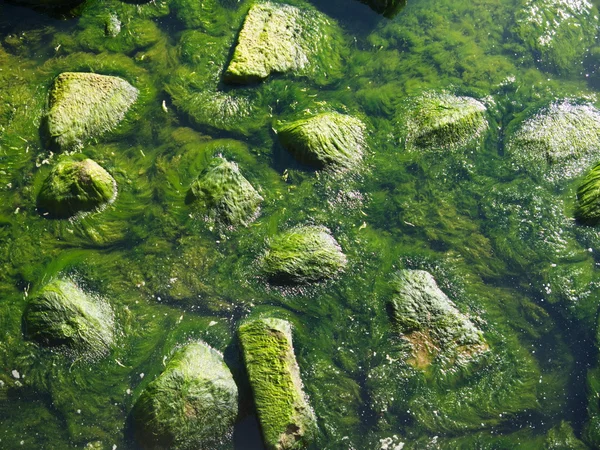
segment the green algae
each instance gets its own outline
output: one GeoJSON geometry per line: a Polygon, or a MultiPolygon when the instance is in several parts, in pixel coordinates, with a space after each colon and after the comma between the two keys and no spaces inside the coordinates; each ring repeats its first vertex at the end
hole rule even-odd
{"type": "Polygon", "coordinates": [[[332,278],[346,266],[346,258],[336,240],[325,227],[313,226],[305,226],[291,229],[276,236],[269,244],[268,248],[262,257],[260,264],[265,274],[273,281],[287,283],[308,283],[332,278]]]}
{"type": "Polygon", "coordinates": [[[238,332],[243,352],[246,368],[252,389],[266,448],[278,450],[304,448],[313,440],[316,431],[314,414],[302,389],[302,383],[292,344],[291,328],[289,323],[280,319],[257,319],[241,325],[238,332]]]}
{"type": "Polygon", "coordinates": [[[599,200],[600,191],[598,190],[599,184],[600,165],[595,165],[587,175],[578,189],[577,194],[577,207],[575,216],[580,222],[591,225],[595,225],[600,221],[599,200]]]}
{"type": "Polygon", "coordinates": [[[42,213],[54,218],[68,218],[79,212],[92,211],[114,200],[117,194],[117,189],[115,179],[92,159],[86,159],[81,161],[62,159],[53,169],[42,185],[37,201],[38,207],[42,213]]]}
{"type": "Polygon", "coordinates": [[[52,141],[62,149],[68,149],[82,145],[83,141],[111,130],[121,121],[129,108],[137,100],[138,90],[124,80],[114,77],[89,73],[64,72],[57,77],[49,94],[49,109],[47,119],[47,132],[52,141]]]}
{"type": "Polygon", "coordinates": [[[321,169],[325,168],[341,171],[353,169],[360,163],[366,146],[365,139],[365,126],[359,119],[337,113],[324,113],[319,115],[284,124],[277,128],[278,137],[283,146],[289,151],[301,162],[309,164],[321,169]]]}
{"type": "Polygon", "coordinates": [[[203,448],[211,449],[226,448],[232,436],[233,426],[237,413],[237,387],[229,370],[218,352],[202,342],[188,344],[173,356],[160,376],[146,387],[136,402],[132,413],[135,424],[137,439],[143,448],[169,448],[180,449],[203,448]]]}

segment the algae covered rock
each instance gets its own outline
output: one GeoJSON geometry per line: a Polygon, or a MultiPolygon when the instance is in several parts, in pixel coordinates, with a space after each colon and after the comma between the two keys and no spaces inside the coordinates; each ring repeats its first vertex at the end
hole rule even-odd
{"type": "Polygon", "coordinates": [[[596,225],[600,220],[600,164],[596,164],[587,175],[578,189],[577,194],[578,201],[575,216],[580,222],[590,225],[596,225]]]}
{"type": "Polygon", "coordinates": [[[146,387],[135,404],[132,412],[137,440],[144,449],[214,449],[229,448],[233,433],[233,426],[238,412],[238,391],[230,371],[224,362],[221,354],[202,342],[195,342],[187,345],[178,351],[168,363],[163,373],[146,387]]]}
{"type": "Polygon", "coordinates": [[[72,355],[88,358],[96,358],[104,355],[108,352],[114,341],[114,314],[110,306],[103,300],[88,294],[84,291],[73,281],[66,279],[57,279],[42,288],[40,292],[31,299],[26,308],[23,319],[25,332],[27,337],[45,346],[59,348],[72,355]]]}
{"type": "Polygon", "coordinates": [[[237,44],[230,62],[224,74],[225,81],[232,83],[250,83],[262,80],[274,73],[286,73],[290,72],[302,75],[309,75],[316,71],[324,70],[326,74],[333,74],[341,68],[340,54],[335,49],[339,37],[333,21],[322,14],[313,10],[299,8],[291,5],[268,2],[254,4],[249,11],[239,35],[237,44]]]}
{"type": "Polygon", "coordinates": [[[54,218],[68,218],[80,212],[92,211],[115,199],[117,192],[117,187],[114,178],[104,169],[90,158],[80,161],[66,159],[59,162],[52,170],[49,175],[43,183],[37,199],[38,210],[54,218]]]}
{"type": "Polygon", "coordinates": [[[411,102],[405,122],[407,128],[406,145],[408,149],[428,149],[432,148],[445,149],[451,149],[463,146],[481,137],[488,128],[488,122],[486,118],[486,108],[484,104],[470,97],[462,97],[444,93],[427,93],[411,102]]]}
{"type": "Polygon", "coordinates": [[[240,172],[236,163],[228,161],[221,157],[217,157],[192,185],[188,193],[188,201],[200,201],[210,210],[210,215],[231,226],[247,225],[255,219],[259,211],[259,206],[263,199],[248,181],[240,172]]]}
{"type": "Polygon", "coordinates": [[[570,423],[562,421],[549,431],[546,438],[544,448],[547,450],[584,450],[588,448],[586,445],[575,436],[574,431],[570,423]]]}
{"type": "Polygon", "coordinates": [[[305,226],[290,229],[276,236],[272,239],[261,261],[264,272],[272,281],[286,283],[305,283],[332,278],[346,267],[347,260],[339,245],[327,228],[319,226],[305,226]]]}
{"type": "Polygon", "coordinates": [[[401,270],[392,282],[394,294],[390,302],[391,317],[394,324],[402,335],[412,346],[412,359],[409,363],[418,368],[425,368],[430,365],[434,358],[439,357],[456,362],[457,359],[466,360],[484,351],[488,348],[482,334],[469,319],[458,311],[454,304],[438,286],[434,278],[429,272],[421,270],[401,270]]]}
{"type": "Polygon", "coordinates": [[[581,71],[584,57],[594,42],[598,27],[598,13],[592,2],[585,0],[527,0],[516,16],[516,34],[527,46],[531,51],[535,59],[543,68],[561,73],[571,73],[581,71]]]}
{"type": "Polygon", "coordinates": [[[48,135],[53,143],[64,149],[80,146],[86,139],[97,136],[111,130],[119,124],[131,106],[137,100],[138,90],[126,81],[118,77],[88,73],[64,72],[56,78],[49,95],[49,110],[46,118],[48,135]]]}
{"type": "Polygon", "coordinates": [[[406,4],[406,0],[359,0],[363,3],[368,5],[375,11],[382,14],[386,17],[390,18],[396,15],[406,4]]]}
{"type": "Polygon", "coordinates": [[[266,448],[270,450],[299,449],[306,447],[314,438],[316,431],[316,420],[303,389],[299,368],[296,361],[292,341],[291,325],[286,321],[279,319],[257,319],[239,326],[239,337],[247,372],[252,390],[266,448]]]}
{"type": "Polygon", "coordinates": [[[539,171],[548,179],[570,178],[579,175],[600,153],[600,112],[594,106],[587,104],[575,104],[565,100],[543,108],[520,124],[513,136],[509,140],[507,146],[507,152],[519,169],[539,171]]]}
{"type": "Polygon", "coordinates": [[[283,146],[301,162],[314,166],[320,169],[327,168],[334,170],[352,169],[361,161],[365,147],[365,140],[364,136],[365,126],[360,120],[347,115],[336,113],[325,113],[285,124],[278,128],[277,132],[279,139],[283,146]]]}

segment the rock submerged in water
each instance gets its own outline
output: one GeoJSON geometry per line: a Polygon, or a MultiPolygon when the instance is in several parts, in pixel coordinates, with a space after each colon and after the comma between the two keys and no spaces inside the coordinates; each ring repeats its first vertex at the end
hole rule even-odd
{"type": "Polygon", "coordinates": [[[536,61],[542,68],[563,74],[578,73],[583,69],[582,62],[588,50],[594,43],[598,28],[598,13],[592,2],[585,0],[527,0],[515,17],[515,30],[516,34],[532,52],[536,61]]]}
{"type": "Polygon", "coordinates": [[[52,170],[47,178],[43,183],[37,199],[37,207],[42,213],[54,218],[69,218],[80,212],[94,211],[103,205],[115,200],[117,193],[117,186],[113,177],[104,169],[90,158],[80,161],[66,159],[59,162],[52,170]]]}
{"type": "Polygon", "coordinates": [[[506,149],[508,154],[513,160],[517,168],[529,171],[538,171],[546,178],[552,180],[577,176],[600,154],[600,111],[590,104],[574,104],[565,99],[542,109],[522,123],[508,142],[506,149]]]}
{"type": "Polygon", "coordinates": [[[113,129],[120,123],[131,106],[137,100],[138,90],[123,79],[116,77],[92,73],[64,72],[56,78],[49,95],[49,110],[46,118],[48,135],[52,142],[62,149],[68,149],[80,146],[86,139],[98,136],[113,129]]]}
{"type": "Polygon", "coordinates": [[[248,13],[241,31],[231,60],[224,74],[225,82],[243,84],[257,82],[263,80],[273,73],[294,73],[308,76],[315,70],[337,68],[341,64],[339,56],[331,46],[335,46],[338,39],[332,20],[317,11],[299,8],[291,5],[268,2],[254,4],[248,13]]]}
{"type": "Polygon", "coordinates": [[[277,132],[279,139],[283,146],[301,162],[322,169],[326,168],[339,171],[352,169],[361,161],[365,148],[365,125],[359,120],[353,117],[338,113],[324,113],[311,117],[284,124],[278,128],[277,132]]]}
{"type": "Polygon", "coordinates": [[[393,17],[402,9],[406,6],[406,0],[359,0],[363,3],[368,5],[375,11],[389,18],[393,17]]]}
{"type": "Polygon", "coordinates": [[[114,341],[114,314],[110,306],[103,300],[90,295],[85,292],[73,281],[66,279],[57,279],[42,288],[40,292],[31,299],[26,308],[23,319],[25,332],[27,337],[47,347],[59,348],[72,356],[83,357],[87,359],[94,359],[106,355],[114,341]]]}
{"type": "Polygon", "coordinates": [[[299,369],[294,353],[290,323],[280,319],[258,319],[241,324],[238,332],[244,359],[266,448],[270,450],[304,449],[314,438],[316,431],[316,418],[303,391],[303,387],[299,369]]]}
{"type": "Polygon", "coordinates": [[[273,282],[299,284],[308,283],[332,278],[346,267],[347,260],[339,245],[327,228],[319,226],[305,226],[293,228],[277,235],[270,242],[267,250],[262,258],[261,264],[264,272],[273,282]]]}
{"type": "Polygon", "coordinates": [[[445,93],[426,93],[412,103],[405,119],[407,128],[406,145],[408,149],[451,149],[464,146],[481,137],[488,128],[488,122],[486,116],[487,109],[484,104],[470,97],[461,97],[445,93]]]}
{"type": "Polygon", "coordinates": [[[397,329],[401,334],[412,346],[412,358],[409,362],[416,368],[426,369],[438,356],[450,361],[466,361],[488,349],[482,333],[469,319],[458,311],[454,304],[438,286],[434,278],[429,272],[421,270],[402,270],[395,277],[392,283],[394,293],[389,305],[392,320],[397,329]]]}
{"type": "Polygon", "coordinates": [[[582,223],[589,225],[597,225],[600,221],[600,164],[596,164],[587,175],[578,189],[577,194],[577,198],[578,202],[575,214],[576,219],[582,223]]]}
{"type": "Polygon", "coordinates": [[[255,219],[259,211],[259,206],[263,199],[249,182],[240,172],[236,163],[228,161],[220,156],[212,161],[210,165],[191,186],[187,198],[188,202],[198,201],[203,203],[209,210],[212,217],[228,225],[235,226],[242,225],[246,226],[255,219]]]}
{"type": "Polygon", "coordinates": [[[238,390],[231,373],[224,361],[221,354],[203,342],[195,342],[187,345],[178,351],[169,362],[161,375],[147,386],[135,403],[132,414],[137,442],[145,449],[214,449],[229,448],[233,434],[233,426],[238,412],[238,390]]]}

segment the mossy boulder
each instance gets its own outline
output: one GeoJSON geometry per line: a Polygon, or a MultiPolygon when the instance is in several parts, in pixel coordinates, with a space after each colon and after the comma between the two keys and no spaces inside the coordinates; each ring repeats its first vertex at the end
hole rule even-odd
{"type": "Polygon", "coordinates": [[[93,359],[103,356],[108,353],[114,341],[114,314],[108,303],[100,298],[90,295],[80,288],[74,281],[67,279],[56,279],[45,286],[29,302],[24,313],[23,320],[25,332],[27,337],[47,347],[59,348],[74,357],[81,357],[93,359]]]}
{"type": "Polygon", "coordinates": [[[359,0],[363,3],[368,5],[375,11],[382,14],[386,17],[391,18],[397,14],[406,4],[406,0],[359,0]]]}
{"type": "Polygon", "coordinates": [[[280,126],[277,131],[279,139],[283,146],[301,162],[308,164],[320,169],[327,168],[334,170],[345,170],[354,168],[361,161],[365,148],[365,127],[362,121],[347,115],[336,113],[324,113],[312,117],[291,122],[280,126]]]}
{"type": "Polygon", "coordinates": [[[98,136],[113,129],[120,123],[131,106],[136,100],[138,96],[138,90],[126,81],[118,77],[90,73],[70,72],[64,72],[56,78],[49,94],[49,108],[46,119],[47,133],[52,143],[63,149],[68,149],[81,146],[86,139],[98,136]]]}
{"type": "Polygon", "coordinates": [[[578,73],[583,69],[582,63],[589,48],[594,44],[598,26],[598,11],[591,1],[584,0],[527,0],[515,16],[515,34],[522,40],[532,53],[535,60],[542,68],[563,74],[578,73]]]}
{"type": "Polygon", "coordinates": [[[272,281],[282,283],[307,283],[332,278],[346,267],[347,260],[339,245],[327,228],[319,226],[305,226],[293,228],[277,235],[270,242],[268,248],[262,258],[261,264],[264,272],[272,281]]]}
{"type": "Polygon", "coordinates": [[[299,449],[304,448],[314,439],[316,431],[316,418],[304,393],[298,365],[294,354],[291,327],[287,321],[279,319],[259,319],[243,323],[239,328],[239,336],[246,368],[252,390],[266,448],[270,450],[299,449]]]}
{"type": "Polygon", "coordinates": [[[412,346],[412,357],[409,363],[417,368],[427,368],[436,357],[449,362],[456,363],[465,362],[488,349],[482,333],[469,319],[458,311],[454,304],[438,286],[434,278],[429,272],[421,270],[401,270],[395,277],[392,283],[394,293],[389,305],[392,320],[397,330],[412,346]]]}
{"type": "Polygon", "coordinates": [[[600,164],[596,164],[587,175],[578,189],[577,194],[577,207],[575,213],[575,217],[582,223],[590,225],[597,225],[600,221],[600,164]]]}
{"type": "Polygon", "coordinates": [[[145,449],[217,449],[230,448],[233,433],[233,426],[238,412],[238,390],[231,373],[221,354],[203,342],[193,342],[178,350],[169,362],[161,375],[147,386],[135,403],[132,413],[137,441],[145,449]]]}
{"type": "Polygon", "coordinates": [[[113,177],[104,169],[90,158],[80,161],[65,159],[57,163],[43,183],[37,199],[37,205],[40,212],[53,218],[68,218],[80,212],[94,211],[103,205],[113,201],[117,194],[117,185],[113,177]]]}
{"type": "Polygon", "coordinates": [[[270,2],[254,4],[250,9],[240,32],[232,58],[224,74],[225,82],[243,84],[261,81],[274,73],[292,73],[300,75],[309,75],[322,70],[327,74],[333,75],[341,70],[341,62],[340,53],[336,48],[341,40],[340,33],[333,21],[315,10],[270,2]]]}
{"type": "Polygon", "coordinates": [[[213,160],[208,168],[192,184],[188,193],[188,201],[199,201],[209,210],[209,214],[212,218],[232,226],[242,225],[246,226],[255,219],[259,211],[259,206],[263,199],[260,195],[240,172],[236,163],[228,161],[220,156],[213,160]]]}
{"type": "Polygon", "coordinates": [[[464,146],[479,139],[488,128],[488,122],[486,117],[487,107],[479,101],[470,97],[458,96],[446,93],[426,93],[409,103],[406,115],[401,120],[405,121],[406,131],[406,148],[420,150],[429,149],[452,149],[464,146]]]}
{"type": "Polygon", "coordinates": [[[508,155],[513,159],[515,167],[523,170],[540,172],[544,177],[552,180],[577,176],[591,164],[600,154],[600,111],[590,104],[578,104],[564,100],[543,108],[522,122],[508,142],[506,149],[508,155]]]}

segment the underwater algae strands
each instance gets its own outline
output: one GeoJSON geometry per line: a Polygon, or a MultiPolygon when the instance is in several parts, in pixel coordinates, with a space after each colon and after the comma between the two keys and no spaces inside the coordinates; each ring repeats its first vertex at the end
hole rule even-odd
{"type": "Polygon", "coordinates": [[[190,343],[177,351],[160,376],[146,387],[135,404],[132,412],[138,443],[145,449],[214,450],[230,447],[233,433],[233,426],[238,412],[238,390],[232,375],[221,354],[202,341],[190,343]]]}
{"type": "Polygon", "coordinates": [[[298,365],[295,358],[292,340],[292,331],[290,323],[281,319],[263,318],[246,322],[239,327],[238,334],[242,349],[245,364],[253,394],[266,448],[270,450],[289,450],[305,448],[316,437],[316,419],[313,411],[303,390],[303,386],[298,365]]]}
{"type": "Polygon", "coordinates": [[[138,97],[138,90],[126,81],[118,77],[88,73],[64,72],[56,78],[49,95],[49,110],[46,118],[47,132],[52,142],[62,149],[68,149],[81,146],[86,139],[98,136],[116,127],[123,119],[126,113],[138,97]]]}

